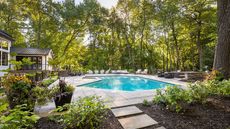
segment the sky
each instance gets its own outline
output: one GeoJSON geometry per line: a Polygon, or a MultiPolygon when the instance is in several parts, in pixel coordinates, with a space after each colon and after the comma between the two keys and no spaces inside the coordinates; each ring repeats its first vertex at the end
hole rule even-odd
{"type": "MultiPolygon", "coordinates": [[[[110,8],[116,5],[118,1],[119,0],[97,0],[103,7],[110,8]]],[[[84,0],[75,0],[76,4],[77,4],[83,1],[84,0]]],[[[58,1],[65,1],[63,0],[55,0],[58,1]]]]}

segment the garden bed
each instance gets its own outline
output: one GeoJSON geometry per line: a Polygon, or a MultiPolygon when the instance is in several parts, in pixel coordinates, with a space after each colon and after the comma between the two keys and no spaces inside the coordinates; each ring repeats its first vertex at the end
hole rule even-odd
{"type": "MultiPolygon", "coordinates": [[[[210,97],[208,103],[201,105],[203,104],[194,104],[190,106],[189,107],[189,111],[182,113],[178,113],[172,112],[166,109],[165,107],[153,104],[150,105],[152,106],[145,106],[141,104],[135,105],[139,108],[158,122],[162,126],[166,127],[168,129],[226,129],[230,128],[230,110],[229,112],[230,106],[229,107],[230,101],[230,97],[220,97],[214,96],[216,97],[210,97]]],[[[149,128],[145,128],[148,129],[152,129],[150,126],[149,128]]]]}
{"type": "MultiPolygon", "coordinates": [[[[51,120],[47,117],[42,117],[44,118],[39,119],[36,125],[36,129],[63,129],[66,127],[56,122],[51,120]]],[[[100,129],[123,129],[118,121],[112,113],[113,112],[109,111],[105,119],[99,128],[100,129]]]]}

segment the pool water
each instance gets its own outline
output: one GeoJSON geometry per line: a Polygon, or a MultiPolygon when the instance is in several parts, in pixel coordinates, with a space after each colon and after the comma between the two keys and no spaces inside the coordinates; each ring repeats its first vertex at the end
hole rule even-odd
{"type": "Polygon", "coordinates": [[[162,88],[166,86],[173,86],[173,84],[163,82],[150,79],[134,76],[109,76],[105,77],[100,77],[102,80],[91,83],[85,84],[81,86],[83,86],[95,88],[107,89],[112,90],[131,91],[134,91],[149,90],[155,89],[162,88]]]}

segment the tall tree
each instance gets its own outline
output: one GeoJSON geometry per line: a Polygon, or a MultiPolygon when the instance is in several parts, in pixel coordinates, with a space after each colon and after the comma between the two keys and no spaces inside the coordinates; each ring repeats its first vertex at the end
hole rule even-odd
{"type": "Polygon", "coordinates": [[[214,63],[214,69],[218,70],[222,72],[225,78],[229,78],[230,76],[230,1],[228,0],[219,0],[217,1],[218,9],[218,42],[216,46],[216,49],[214,63]]]}

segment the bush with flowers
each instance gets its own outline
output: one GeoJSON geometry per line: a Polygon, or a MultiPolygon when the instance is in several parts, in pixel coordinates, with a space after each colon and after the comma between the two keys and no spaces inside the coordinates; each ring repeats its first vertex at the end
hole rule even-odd
{"type": "Polygon", "coordinates": [[[6,93],[10,108],[14,108],[16,105],[27,104],[27,106],[29,110],[33,110],[36,99],[36,95],[35,97],[33,93],[33,88],[35,88],[35,86],[33,86],[31,80],[30,80],[24,75],[20,75],[8,74],[8,75],[4,77],[3,82],[3,86],[5,90],[5,94],[6,93]]]}

